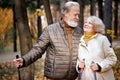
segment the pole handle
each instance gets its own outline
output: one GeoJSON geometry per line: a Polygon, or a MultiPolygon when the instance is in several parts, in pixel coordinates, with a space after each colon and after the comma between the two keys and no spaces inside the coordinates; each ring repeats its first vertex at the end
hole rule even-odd
{"type": "Polygon", "coordinates": [[[19,57],[19,55],[16,55],[16,59],[20,58],[19,57]]]}
{"type": "MultiPolygon", "coordinates": [[[[18,66],[17,70],[18,68],[18,80],[21,80],[20,71],[18,66]]],[[[19,57],[19,55],[16,55],[16,59],[20,58],[19,57]]]]}

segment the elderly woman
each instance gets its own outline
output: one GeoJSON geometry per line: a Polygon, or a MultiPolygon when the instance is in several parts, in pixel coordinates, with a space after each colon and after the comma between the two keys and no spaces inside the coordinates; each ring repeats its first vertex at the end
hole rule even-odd
{"type": "Polygon", "coordinates": [[[83,31],[84,29],[84,34],[81,38],[80,40],[78,52],[79,52],[78,54],[78,58],[76,68],[77,72],[81,75],[78,77],[82,79],[79,80],[116,80],[114,79],[114,75],[112,69],[112,68],[115,64],[117,60],[116,56],[112,47],[106,36],[104,35],[105,31],[105,27],[101,19],[95,16],[91,16],[89,17],[88,17],[84,24],[83,31]]]}

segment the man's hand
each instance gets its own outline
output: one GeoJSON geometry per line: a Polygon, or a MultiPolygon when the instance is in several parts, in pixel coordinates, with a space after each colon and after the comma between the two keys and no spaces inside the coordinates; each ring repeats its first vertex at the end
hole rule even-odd
{"type": "Polygon", "coordinates": [[[21,58],[16,58],[18,59],[14,59],[13,61],[15,65],[16,68],[18,68],[22,66],[23,64],[23,59],[21,58]]]}

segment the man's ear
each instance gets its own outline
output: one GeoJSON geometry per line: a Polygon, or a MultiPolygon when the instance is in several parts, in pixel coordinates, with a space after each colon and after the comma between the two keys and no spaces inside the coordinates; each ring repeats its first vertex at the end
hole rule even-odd
{"type": "Polygon", "coordinates": [[[68,11],[64,11],[64,16],[67,16],[68,15],[68,11]]]}

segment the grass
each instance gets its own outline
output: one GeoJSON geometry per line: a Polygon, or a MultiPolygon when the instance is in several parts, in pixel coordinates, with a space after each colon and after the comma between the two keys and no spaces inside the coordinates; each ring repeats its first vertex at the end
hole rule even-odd
{"type": "MultiPolygon", "coordinates": [[[[13,52],[14,52],[13,49],[13,45],[9,45],[11,46],[7,46],[3,48],[0,48],[0,53],[5,53],[10,52],[8,53],[13,52]]],[[[20,46],[18,45],[17,47],[17,51],[20,51],[20,46]]]]}

